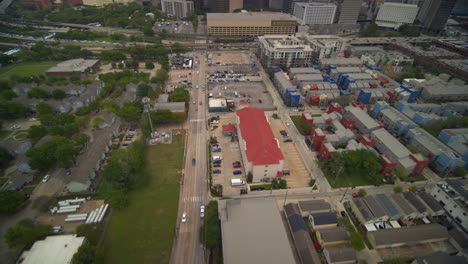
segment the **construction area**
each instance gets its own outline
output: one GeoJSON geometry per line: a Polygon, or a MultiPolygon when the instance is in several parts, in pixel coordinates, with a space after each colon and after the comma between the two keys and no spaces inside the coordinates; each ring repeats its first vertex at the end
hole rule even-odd
{"type": "Polygon", "coordinates": [[[217,53],[212,53],[208,54],[207,58],[208,66],[208,73],[213,73],[217,71],[232,71],[235,73],[257,73],[260,69],[256,62],[255,56],[253,53],[239,52],[221,52],[217,53]]]}
{"type": "Polygon", "coordinates": [[[37,221],[41,224],[49,225],[53,226],[54,233],[74,233],[77,227],[85,223],[100,223],[104,217],[108,207],[104,200],[88,200],[84,198],[73,199],[60,201],[54,207],[50,209],[50,212],[38,217],[37,221]]]}

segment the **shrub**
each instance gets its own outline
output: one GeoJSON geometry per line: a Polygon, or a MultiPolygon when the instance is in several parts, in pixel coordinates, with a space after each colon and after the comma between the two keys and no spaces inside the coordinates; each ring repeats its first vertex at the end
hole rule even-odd
{"type": "Polygon", "coordinates": [[[358,192],[359,197],[363,197],[367,195],[367,193],[364,189],[360,189],[358,192]]]}

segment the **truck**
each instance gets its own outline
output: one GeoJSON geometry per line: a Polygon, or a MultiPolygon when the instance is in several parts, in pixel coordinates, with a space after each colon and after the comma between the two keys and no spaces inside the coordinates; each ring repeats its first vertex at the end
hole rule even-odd
{"type": "Polygon", "coordinates": [[[231,179],[231,182],[232,186],[238,186],[245,185],[245,181],[244,181],[240,179],[231,179]]]}

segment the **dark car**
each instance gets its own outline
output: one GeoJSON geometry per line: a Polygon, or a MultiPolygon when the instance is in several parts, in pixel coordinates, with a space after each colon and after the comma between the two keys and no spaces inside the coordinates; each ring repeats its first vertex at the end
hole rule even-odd
{"type": "Polygon", "coordinates": [[[215,171],[214,169],[212,173],[215,174],[220,174],[221,172],[221,170],[217,169],[215,169],[215,171]]]}
{"type": "Polygon", "coordinates": [[[289,138],[290,139],[285,139],[282,141],[286,143],[289,142],[293,142],[293,140],[289,138]]]}
{"type": "Polygon", "coordinates": [[[196,159],[194,157],[192,160],[192,165],[195,165],[196,161],[196,159]]]}
{"type": "Polygon", "coordinates": [[[288,133],[284,130],[280,130],[280,133],[282,134],[286,134],[288,133]]]}
{"type": "Polygon", "coordinates": [[[240,194],[248,194],[248,193],[247,189],[241,189],[240,192],[240,194]]]}
{"type": "Polygon", "coordinates": [[[215,163],[214,162],[213,167],[221,167],[221,163],[215,163]]]}
{"type": "Polygon", "coordinates": [[[234,176],[235,175],[239,175],[242,174],[242,171],[240,170],[237,170],[233,171],[234,176]]]}
{"type": "Polygon", "coordinates": [[[289,175],[290,175],[290,171],[288,170],[284,170],[282,171],[283,175],[286,175],[284,176],[289,175]]]}
{"type": "Polygon", "coordinates": [[[342,217],[346,217],[346,212],[345,211],[341,211],[340,213],[342,217]]]}
{"type": "Polygon", "coordinates": [[[222,160],[214,160],[213,162],[214,164],[219,163],[221,163],[222,160]]]}

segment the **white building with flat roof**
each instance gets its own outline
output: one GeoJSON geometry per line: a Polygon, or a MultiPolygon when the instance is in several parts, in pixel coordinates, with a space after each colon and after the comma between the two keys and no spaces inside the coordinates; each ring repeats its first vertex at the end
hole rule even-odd
{"type": "Polygon", "coordinates": [[[57,236],[49,236],[42,240],[35,242],[31,249],[23,252],[20,258],[17,263],[26,264],[64,264],[71,263],[72,258],[74,254],[78,251],[79,247],[83,244],[85,237],[78,237],[75,235],[59,235],[57,236]]]}
{"type": "Polygon", "coordinates": [[[378,26],[397,29],[401,26],[405,24],[412,24],[416,18],[419,10],[418,5],[395,3],[385,3],[381,5],[375,22],[378,26]]]}
{"type": "Polygon", "coordinates": [[[337,36],[329,35],[311,35],[306,38],[307,44],[312,48],[313,52],[313,64],[317,64],[321,58],[329,58],[333,57],[337,55],[342,55],[346,48],[346,43],[347,41],[343,38],[337,36]]]}
{"type": "Polygon", "coordinates": [[[299,24],[304,25],[327,24],[333,24],[337,8],[336,4],[332,3],[308,3],[298,2],[300,3],[295,3],[293,15],[297,17],[299,24]]]}

